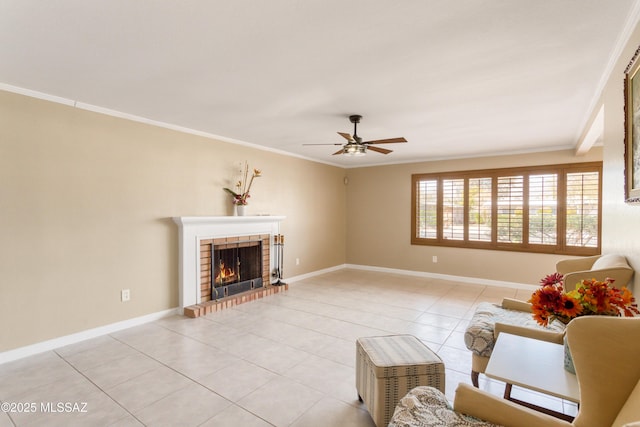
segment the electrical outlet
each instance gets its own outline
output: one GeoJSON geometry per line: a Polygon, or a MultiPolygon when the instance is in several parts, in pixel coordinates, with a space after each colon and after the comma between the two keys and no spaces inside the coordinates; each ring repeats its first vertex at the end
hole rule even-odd
{"type": "Polygon", "coordinates": [[[121,300],[122,302],[126,302],[130,300],[130,291],[129,289],[125,289],[121,291],[121,300]]]}
{"type": "Polygon", "coordinates": [[[433,257],[432,255],[432,261],[433,263],[437,263],[438,262],[438,258],[435,254],[433,257]]]}
{"type": "Polygon", "coordinates": [[[297,265],[301,264],[300,263],[300,259],[298,258],[296,258],[295,263],[297,265]]]}

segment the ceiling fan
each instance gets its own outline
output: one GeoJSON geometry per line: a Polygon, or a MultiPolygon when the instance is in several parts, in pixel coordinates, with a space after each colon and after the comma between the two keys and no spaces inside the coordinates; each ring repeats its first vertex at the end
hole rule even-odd
{"type": "Polygon", "coordinates": [[[391,150],[375,146],[373,146],[378,144],[399,143],[403,143],[408,141],[403,137],[368,141],[362,141],[362,138],[357,135],[357,125],[363,117],[360,115],[351,115],[349,118],[350,122],[354,124],[354,131],[353,136],[347,133],[336,132],[347,140],[346,144],[339,143],[327,144],[302,144],[305,145],[343,145],[343,148],[332,155],[344,154],[354,156],[360,156],[365,155],[367,150],[374,151],[383,154],[388,154],[392,152],[391,150]]]}

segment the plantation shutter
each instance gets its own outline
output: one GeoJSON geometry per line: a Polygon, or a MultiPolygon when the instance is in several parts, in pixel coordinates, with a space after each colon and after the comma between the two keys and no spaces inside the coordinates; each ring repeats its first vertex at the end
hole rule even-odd
{"type": "Polygon", "coordinates": [[[579,173],[568,173],[566,189],[567,194],[566,207],[566,246],[591,247],[598,247],[599,189],[599,172],[581,172],[579,173]]]}
{"type": "Polygon", "coordinates": [[[442,204],[443,208],[443,238],[453,240],[464,240],[464,179],[443,179],[443,200],[442,204]]]}
{"type": "Polygon", "coordinates": [[[508,177],[497,177],[497,190],[498,194],[497,207],[497,222],[498,242],[505,243],[522,243],[523,239],[523,220],[524,180],[523,176],[512,176],[508,177]]]}
{"type": "Polygon", "coordinates": [[[468,219],[468,239],[472,241],[480,241],[491,242],[492,238],[492,178],[470,178],[468,181],[468,206],[469,210],[468,219]]]}
{"type": "Polygon", "coordinates": [[[438,230],[437,223],[438,197],[438,179],[431,180],[421,180],[417,182],[416,214],[417,236],[421,238],[432,239],[436,239],[438,230]]]}
{"type": "Polygon", "coordinates": [[[541,175],[529,175],[529,232],[528,236],[530,244],[538,244],[553,245],[557,244],[557,198],[558,174],[545,174],[541,175]]]}

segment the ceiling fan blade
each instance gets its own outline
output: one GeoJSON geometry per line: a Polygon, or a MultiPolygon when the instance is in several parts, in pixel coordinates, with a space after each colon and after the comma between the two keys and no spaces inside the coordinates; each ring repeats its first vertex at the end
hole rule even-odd
{"type": "Polygon", "coordinates": [[[306,146],[310,146],[329,145],[333,145],[337,146],[344,145],[341,143],[306,143],[301,145],[306,146]]]}
{"type": "Polygon", "coordinates": [[[337,155],[342,154],[345,152],[344,148],[334,153],[333,154],[333,155],[337,155]]]}
{"type": "Polygon", "coordinates": [[[367,149],[370,150],[383,154],[388,154],[392,152],[392,150],[390,150],[378,147],[370,146],[368,146],[367,149]]]}
{"type": "Polygon", "coordinates": [[[377,144],[398,143],[403,143],[408,141],[403,137],[398,137],[400,138],[392,138],[379,140],[367,141],[363,143],[365,144],[377,144]]]}
{"type": "Polygon", "coordinates": [[[354,139],[350,134],[341,132],[336,132],[340,135],[346,139],[350,142],[353,142],[354,140],[354,139]]]}

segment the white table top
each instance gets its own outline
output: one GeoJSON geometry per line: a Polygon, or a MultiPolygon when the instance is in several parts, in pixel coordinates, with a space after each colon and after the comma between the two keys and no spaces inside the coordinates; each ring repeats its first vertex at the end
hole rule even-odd
{"type": "Polygon", "coordinates": [[[570,373],[564,369],[564,346],[562,345],[500,332],[485,372],[486,376],[511,384],[527,388],[574,402],[579,404],[580,396],[576,375],[570,373]]]}

